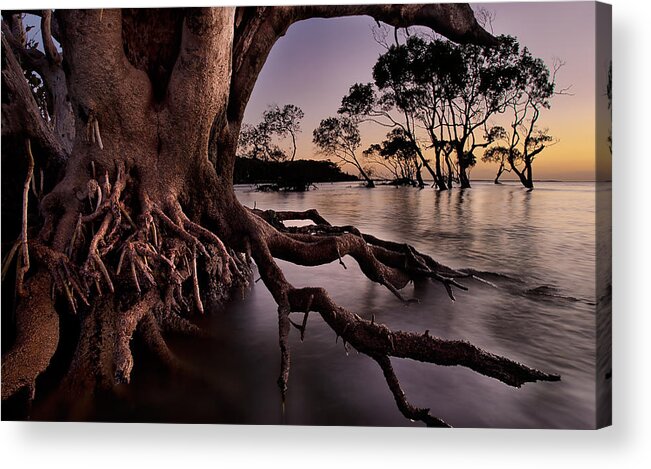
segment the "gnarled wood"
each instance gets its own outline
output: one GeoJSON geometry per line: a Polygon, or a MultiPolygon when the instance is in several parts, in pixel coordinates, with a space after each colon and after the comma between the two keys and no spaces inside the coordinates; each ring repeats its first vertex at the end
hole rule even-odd
{"type": "Polygon", "coordinates": [[[460,341],[447,341],[422,334],[393,331],[337,306],[321,288],[296,289],[288,283],[273,257],[305,265],[316,265],[352,256],[368,279],[380,283],[402,299],[399,290],[412,279],[432,279],[443,284],[452,298],[452,287],[465,288],[454,279],[469,276],[442,265],[407,245],[381,240],[350,227],[334,227],[316,212],[261,212],[241,207],[231,185],[236,145],[244,110],[255,82],[274,43],[295,22],[313,17],[367,15],[395,26],[424,25],[457,40],[491,43],[492,38],[478,26],[469,6],[440,4],[180,9],[170,12],[119,10],[56,10],[54,16],[42,11],[47,63],[56,65],[59,60],[50,36],[59,39],[66,66],[65,83],[75,130],[70,151],[42,120],[7,38],[3,37],[3,86],[15,95],[13,103],[2,108],[3,130],[26,132],[45,150],[68,159],[65,172],[52,191],[40,201],[42,224],[29,242],[33,275],[27,279],[28,296],[17,306],[18,341],[3,359],[3,399],[34,383],[56,349],[59,314],[76,314],[81,330],[77,348],[62,386],[70,400],[83,404],[96,390],[113,391],[117,383],[129,381],[132,368],[131,341],[138,336],[164,363],[180,365],[166,345],[161,330],[197,331],[186,318],[204,310],[204,301],[223,302],[247,287],[251,273],[250,259],[254,259],[264,282],[277,302],[281,356],[280,389],[286,394],[290,369],[290,313],[317,311],[342,340],[378,361],[399,408],[406,416],[434,425],[444,423],[408,403],[391,368],[390,356],[450,366],[464,366],[517,387],[528,381],[559,379],[460,341]],[[284,225],[285,220],[299,217],[312,220],[316,225],[296,230],[284,225]],[[50,298],[50,285],[68,306],[57,313],[50,298]],[[162,41],[161,51],[152,46],[162,41]]]}

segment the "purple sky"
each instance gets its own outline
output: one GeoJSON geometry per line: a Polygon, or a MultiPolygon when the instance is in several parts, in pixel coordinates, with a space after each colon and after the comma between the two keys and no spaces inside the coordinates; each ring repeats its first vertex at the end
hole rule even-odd
{"type": "MultiPolygon", "coordinates": [[[[594,102],[595,90],[594,75],[595,17],[594,2],[532,3],[507,3],[471,4],[475,9],[482,7],[494,12],[493,33],[514,35],[536,55],[542,58],[550,65],[553,58],[558,57],[567,62],[559,75],[559,84],[563,87],[571,84],[573,96],[560,96],[555,98],[552,108],[541,118],[541,126],[550,128],[550,132],[560,140],[557,145],[547,150],[537,163],[536,177],[566,179],[594,179],[594,102]]],[[[298,158],[315,158],[315,153],[311,138],[312,131],[321,119],[335,114],[342,97],[353,83],[371,81],[371,68],[384,49],[373,40],[371,32],[374,21],[367,17],[314,19],[294,24],[274,47],[261,73],[246,112],[245,122],[255,123],[269,104],[296,104],[304,110],[303,131],[299,139],[298,158]]],[[[363,127],[364,144],[369,144],[380,139],[387,130],[369,125],[363,127]]],[[[471,175],[476,178],[491,178],[496,168],[479,163],[471,175]]]]}

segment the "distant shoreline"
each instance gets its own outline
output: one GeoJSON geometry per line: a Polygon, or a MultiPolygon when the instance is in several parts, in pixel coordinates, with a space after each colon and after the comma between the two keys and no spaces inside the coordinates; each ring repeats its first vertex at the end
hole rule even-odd
{"type": "MultiPolygon", "coordinates": [[[[358,177],[345,172],[334,163],[326,160],[265,161],[238,157],[236,161],[234,179],[234,184],[275,185],[282,187],[299,187],[306,188],[312,184],[343,182],[356,182],[361,181],[358,177]]],[[[565,180],[559,179],[533,179],[537,183],[586,183],[613,182],[607,181],[572,179],[565,180]]],[[[512,184],[519,185],[520,181],[514,178],[503,178],[500,182],[508,185],[512,184]]],[[[471,179],[471,183],[486,183],[493,184],[493,178],[471,179]]],[[[373,179],[379,183],[391,183],[395,179],[384,177],[378,177],[373,179]]],[[[425,185],[431,185],[435,182],[430,179],[424,179],[425,185]]]]}
{"type": "Polygon", "coordinates": [[[234,177],[234,184],[274,184],[280,187],[306,187],[312,184],[328,182],[343,182],[360,181],[357,177],[344,172],[334,163],[328,161],[310,160],[280,161],[265,161],[254,159],[237,157],[235,166],[234,177]]]}

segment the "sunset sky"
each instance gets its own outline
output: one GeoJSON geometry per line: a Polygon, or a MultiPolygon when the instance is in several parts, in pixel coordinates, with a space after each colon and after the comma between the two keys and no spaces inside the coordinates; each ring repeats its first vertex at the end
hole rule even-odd
{"type": "MultiPolygon", "coordinates": [[[[595,128],[595,5],[590,2],[573,2],[569,3],[493,3],[471,4],[475,10],[482,7],[494,12],[493,33],[514,35],[537,56],[543,58],[550,67],[555,56],[567,63],[558,74],[559,89],[571,85],[572,96],[557,96],[539,122],[541,127],[548,127],[559,143],[545,150],[535,164],[534,177],[538,179],[594,180],[595,128]]],[[[257,123],[263,111],[273,102],[280,105],[291,103],[300,106],[305,113],[298,145],[297,158],[319,158],[311,141],[312,131],[322,119],[335,114],[342,97],[354,82],[372,82],[372,67],[384,48],[374,41],[371,30],[375,22],[367,17],[313,19],[295,24],[275,45],[261,73],[246,112],[245,122],[257,123]]],[[[371,123],[362,126],[363,148],[382,139],[387,130],[371,123]]],[[[470,175],[474,179],[491,179],[497,167],[479,162],[470,175]]],[[[607,63],[598,67],[607,73],[607,63]]],[[[352,167],[343,168],[354,174],[352,167]]],[[[599,94],[604,95],[606,90],[598,90],[599,94]]]]}

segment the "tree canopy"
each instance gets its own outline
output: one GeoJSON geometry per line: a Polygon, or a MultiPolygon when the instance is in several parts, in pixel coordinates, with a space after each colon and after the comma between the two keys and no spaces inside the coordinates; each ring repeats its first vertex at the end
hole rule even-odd
{"type": "MultiPolygon", "coordinates": [[[[535,128],[541,109],[549,109],[554,92],[555,76],[541,59],[535,57],[512,36],[497,36],[495,44],[489,47],[475,44],[457,44],[445,39],[434,39],[411,35],[402,44],[397,39],[378,59],[373,68],[373,83],[357,83],[352,85],[342,102],[339,112],[356,120],[373,122],[382,126],[399,129],[413,144],[421,163],[428,171],[439,189],[444,190],[451,187],[455,179],[463,187],[470,187],[469,169],[475,165],[477,149],[486,149],[495,142],[507,138],[504,127],[494,125],[491,121],[508,122],[509,135],[523,145],[521,158],[512,157],[513,162],[533,161],[527,154],[534,156],[552,141],[535,128]],[[424,152],[429,149],[434,152],[434,168],[424,152]],[[448,171],[447,183],[444,176],[444,161],[448,171]],[[454,154],[455,162],[449,161],[454,154]]],[[[500,152],[493,149],[483,161],[493,161],[500,152]]],[[[529,185],[527,176],[523,179],[523,184],[529,185]]]]}
{"type": "Polygon", "coordinates": [[[286,104],[282,108],[277,105],[271,105],[263,113],[261,122],[256,125],[243,124],[238,145],[239,156],[268,161],[280,161],[287,160],[294,161],[297,152],[296,135],[301,132],[300,122],[304,117],[304,113],[299,107],[292,104],[286,104]],[[282,140],[290,137],[290,154],[278,145],[277,140],[282,140]]]}

